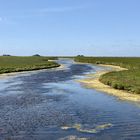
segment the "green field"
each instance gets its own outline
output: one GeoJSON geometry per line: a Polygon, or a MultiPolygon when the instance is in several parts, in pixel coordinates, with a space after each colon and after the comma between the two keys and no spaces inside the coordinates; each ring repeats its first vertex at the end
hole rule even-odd
{"type": "Polygon", "coordinates": [[[5,73],[17,72],[26,71],[36,70],[45,69],[56,67],[57,67],[60,65],[55,62],[51,62],[47,60],[57,59],[56,58],[50,57],[39,57],[35,56],[29,57],[25,57],[9,56],[0,56],[0,74],[5,73]]]}
{"type": "Polygon", "coordinates": [[[80,62],[86,63],[99,64],[108,64],[120,66],[128,69],[127,71],[111,72],[107,73],[100,77],[100,81],[107,85],[108,85],[116,89],[125,90],[129,92],[134,93],[140,94],[140,57],[77,57],[76,56],[75,61],[80,62]]]}

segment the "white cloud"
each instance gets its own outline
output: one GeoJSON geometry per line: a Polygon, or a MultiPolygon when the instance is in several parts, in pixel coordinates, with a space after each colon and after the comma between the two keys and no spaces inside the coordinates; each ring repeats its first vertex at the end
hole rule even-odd
{"type": "Polygon", "coordinates": [[[67,7],[53,8],[45,8],[40,10],[41,13],[51,13],[64,12],[74,11],[78,10],[83,9],[86,7],[84,6],[76,6],[78,7],[74,6],[76,7],[67,7]]]}
{"type": "Polygon", "coordinates": [[[16,24],[16,22],[15,22],[11,19],[4,17],[0,17],[0,22],[1,24],[12,25],[16,24]]]}
{"type": "Polygon", "coordinates": [[[4,18],[0,17],[0,21],[4,20],[2,19],[4,18]]]}

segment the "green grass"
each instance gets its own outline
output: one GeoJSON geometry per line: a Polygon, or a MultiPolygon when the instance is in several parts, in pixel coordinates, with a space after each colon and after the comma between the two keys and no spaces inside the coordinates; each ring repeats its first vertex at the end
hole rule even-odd
{"type": "Polygon", "coordinates": [[[57,58],[49,57],[34,57],[36,56],[29,57],[25,57],[9,56],[0,56],[0,74],[5,73],[17,72],[26,71],[37,70],[42,69],[46,69],[50,68],[57,67],[60,65],[58,64],[57,63],[48,61],[49,60],[55,59],[57,58]]]}
{"type": "Polygon", "coordinates": [[[129,92],[134,93],[140,94],[140,57],[77,57],[76,56],[75,61],[80,62],[96,64],[108,64],[120,66],[128,69],[127,71],[111,72],[107,73],[100,77],[100,81],[107,85],[108,85],[116,89],[123,90],[125,90],[129,92]]]}

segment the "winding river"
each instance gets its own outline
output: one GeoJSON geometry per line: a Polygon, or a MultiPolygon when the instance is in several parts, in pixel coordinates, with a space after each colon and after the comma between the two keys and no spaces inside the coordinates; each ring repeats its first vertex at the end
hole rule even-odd
{"type": "Polygon", "coordinates": [[[140,140],[140,109],[139,105],[129,102],[121,101],[114,97],[98,91],[84,87],[84,86],[77,82],[78,79],[86,78],[86,74],[93,73],[104,68],[86,64],[79,64],[75,63],[70,59],[61,59],[57,61],[65,67],[63,68],[58,68],[33,72],[28,72],[6,77],[0,79],[0,140],[140,140]]]}

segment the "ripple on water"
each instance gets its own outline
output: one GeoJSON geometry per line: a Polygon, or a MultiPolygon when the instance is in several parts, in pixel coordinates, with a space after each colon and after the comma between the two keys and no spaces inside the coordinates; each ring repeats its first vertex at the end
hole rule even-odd
{"type": "Polygon", "coordinates": [[[63,138],[58,139],[60,140],[89,140],[89,138],[82,138],[75,136],[71,135],[63,138]]]}
{"type": "MultiPolygon", "coordinates": [[[[82,65],[74,65],[71,62],[68,69],[66,70],[49,70],[36,72],[28,75],[22,75],[11,79],[0,81],[0,140],[6,140],[8,137],[13,140],[47,140],[67,140],[91,140],[95,139],[102,140],[124,140],[129,139],[140,140],[140,108],[136,107],[136,106],[129,103],[119,101],[115,98],[97,91],[91,89],[87,89],[83,87],[79,84],[74,81],[75,78],[82,78],[83,73],[91,70],[86,64],[82,65]]],[[[69,63],[65,61],[63,62],[69,63]]]]}

